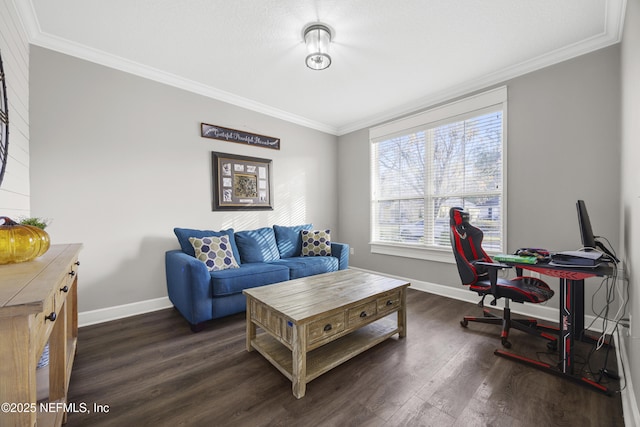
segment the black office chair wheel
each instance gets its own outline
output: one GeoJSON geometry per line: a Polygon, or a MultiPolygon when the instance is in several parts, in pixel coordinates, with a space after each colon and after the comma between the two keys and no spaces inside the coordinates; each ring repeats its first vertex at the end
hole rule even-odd
{"type": "Polygon", "coordinates": [[[511,348],[511,343],[505,338],[501,338],[502,346],[508,349],[511,348]]]}
{"type": "Polygon", "coordinates": [[[468,321],[465,319],[464,319],[460,321],[461,326],[465,328],[468,326],[468,321]]]}
{"type": "Polygon", "coordinates": [[[552,351],[556,351],[557,349],[557,341],[553,340],[555,341],[548,341],[547,344],[546,343],[548,349],[552,351]]]}

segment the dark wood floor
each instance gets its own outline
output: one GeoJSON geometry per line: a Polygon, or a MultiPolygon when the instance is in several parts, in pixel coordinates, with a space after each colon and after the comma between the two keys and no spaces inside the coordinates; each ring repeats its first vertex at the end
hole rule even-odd
{"type": "MultiPolygon", "coordinates": [[[[459,324],[461,314],[481,314],[478,306],[408,289],[408,336],[404,339],[392,338],[309,383],[305,397],[297,401],[291,393],[291,383],[256,352],[245,351],[245,317],[241,314],[210,322],[204,331],[194,334],[176,310],[169,309],[80,329],[77,355],[70,383],[69,403],[86,404],[91,413],[69,413],[68,426],[283,426],[623,426],[620,394],[610,397],[517,363],[494,356],[493,350],[501,347],[496,326],[472,324],[465,330],[459,324]],[[93,412],[94,404],[108,407],[109,413],[93,412]]],[[[549,363],[554,360],[542,340],[534,339],[518,331],[512,331],[513,350],[549,363]]],[[[577,361],[598,371],[602,350],[587,361],[588,346],[577,361]]],[[[609,366],[615,370],[615,356],[611,353],[609,366]]],[[[607,386],[614,389],[619,386],[610,380],[607,386]]]]}

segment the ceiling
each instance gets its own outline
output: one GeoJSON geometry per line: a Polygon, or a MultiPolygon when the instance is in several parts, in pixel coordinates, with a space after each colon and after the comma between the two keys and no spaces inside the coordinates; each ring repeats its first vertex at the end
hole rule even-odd
{"type": "Polygon", "coordinates": [[[627,0],[241,0],[14,0],[26,29],[31,43],[158,81],[336,135],[341,135],[564,60],[619,42],[627,0]],[[302,27],[318,20],[335,30],[331,49],[332,65],[324,71],[314,71],[305,66],[306,49],[302,40],[302,27]]]}

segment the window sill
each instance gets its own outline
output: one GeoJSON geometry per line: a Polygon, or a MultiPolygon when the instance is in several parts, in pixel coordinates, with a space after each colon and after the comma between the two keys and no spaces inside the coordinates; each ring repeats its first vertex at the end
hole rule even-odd
{"type": "Polygon", "coordinates": [[[455,264],[455,260],[451,249],[439,249],[416,245],[405,245],[375,242],[370,242],[371,253],[395,256],[432,261],[455,264]]]}

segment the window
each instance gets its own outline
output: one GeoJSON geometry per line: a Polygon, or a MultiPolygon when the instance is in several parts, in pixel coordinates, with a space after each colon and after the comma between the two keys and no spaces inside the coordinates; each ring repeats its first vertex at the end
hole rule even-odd
{"type": "Polygon", "coordinates": [[[452,260],[449,236],[449,209],[455,206],[462,207],[470,213],[472,223],[484,231],[483,247],[488,251],[502,252],[505,239],[505,212],[504,163],[506,99],[506,88],[503,87],[371,129],[371,243],[373,252],[446,261],[452,260]]]}

